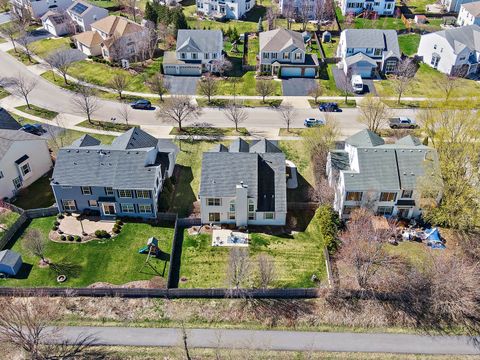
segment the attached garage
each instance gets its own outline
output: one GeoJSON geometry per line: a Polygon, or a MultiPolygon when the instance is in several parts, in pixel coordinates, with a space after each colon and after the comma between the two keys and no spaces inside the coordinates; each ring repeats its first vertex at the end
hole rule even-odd
{"type": "Polygon", "coordinates": [[[174,75],[195,76],[200,76],[202,72],[201,67],[201,65],[173,65],[163,64],[164,74],[169,75],[174,75]]]}
{"type": "Polygon", "coordinates": [[[281,70],[281,77],[301,77],[302,75],[302,68],[298,67],[282,67],[281,70]]]}
{"type": "Polygon", "coordinates": [[[306,68],[304,72],[304,77],[314,78],[316,74],[316,69],[314,68],[306,68]]]}
{"type": "Polygon", "coordinates": [[[363,78],[371,78],[374,71],[378,66],[375,60],[362,53],[358,53],[354,55],[349,57],[344,60],[344,71],[346,75],[350,70],[351,75],[359,75],[363,78]]]}

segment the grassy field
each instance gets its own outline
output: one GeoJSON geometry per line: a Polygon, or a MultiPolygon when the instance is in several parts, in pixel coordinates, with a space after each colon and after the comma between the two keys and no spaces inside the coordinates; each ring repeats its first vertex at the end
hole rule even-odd
{"type": "MultiPolygon", "coordinates": [[[[344,100],[339,101],[337,100],[335,101],[341,109],[342,108],[353,108],[357,106],[356,101],[357,100],[352,100],[348,99],[346,103],[344,100]]],[[[314,99],[308,99],[309,105],[310,103],[311,108],[317,109],[318,107],[322,102],[323,101],[317,102],[316,103],[314,99]]]]}
{"type": "Polygon", "coordinates": [[[354,22],[354,28],[359,29],[386,29],[401,30],[406,28],[404,24],[400,18],[388,17],[381,17],[376,20],[372,20],[360,18],[356,18],[354,22]]]}
{"type": "MultiPolygon", "coordinates": [[[[236,85],[228,78],[224,80],[219,81],[219,85],[218,94],[227,95],[234,95],[234,87],[235,89],[235,95],[242,95],[253,96],[258,95],[256,91],[256,86],[255,71],[249,71],[244,74],[240,77],[235,78],[239,81],[236,85]]],[[[271,95],[282,96],[282,91],[281,82],[272,80],[275,86],[275,92],[271,95]]],[[[199,89],[196,90],[199,91],[199,89]]]]}
{"type": "MultiPolygon", "coordinates": [[[[339,40],[339,37],[332,37],[332,41],[328,43],[322,43],[322,46],[325,53],[325,56],[328,58],[336,57],[336,52],[339,40]]],[[[320,41],[322,40],[320,39],[319,39],[320,41]]]]}
{"type": "Polygon", "coordinates": [[[335,64],[329,64],[325,69],[324,67],[320,68],[319,84],[321,85],[324,91],[324,96],[342,96],[343,92],[339,90],[336,86],[335,81],[332,70],[335,64]]]}
{"type": "Polygon", "coordinates": [[[31,115],[39,117],[43,119],[51,120],[55,118],[58,114],[57,112],[45,109],[32,104],[30,104],[30,108],[25,105],[20,106],[16,107],[16,109],[31,115]]]}
{"type": "MultiPolygon", "coordinates": [[[[279,99],[271,100],[266,100],[264,103],[262,100],[252,99],[242,99],[240,100],[236,100],[236,105],[244,107],[279,107],[283,100],[279,99]]],[[[201,98],[196,99],[198,105],[201,107],[217,107],[224,108],[233,102],[226,99],[212,99],[210,103],[208,103],[207,99],[201,98]]]]}
{"type": "Polygon", "coordinates": [[[50,185],[50,179],[51,174],[49,174],[40,178],[27,188],[21,190],[17,195],[14,204],[19,207],[25,209],[33,209],[38,208],[49,207],[55,203],[55,199],[50,185]]]}
{"type": "Polygon", "coordinates": [[[228,128],[206,127],[199,126],[197,127],[183,127],[181,133],[177,127],[175,127],[171,130],[170,135],[184,135],[195,136],[193,135],[202,136],[247,136],[249,135],[248,131],[244,128],[239,128],[238,132],[233,128],[228,128]]]}
{"type": "Polygon", "coordinates": [[[31,57],[30,61],[25,53],[20,51],[16,52],[15,53],[14,49],[10,49],[12,50],[8,50],[7,53],[15,58],[22,63],[27,66],[34,65],[38,64],[38,62],[32,58],[31,57]]]}
{"type": "Polygon", "coordinates": [[[0,233],[0,238],[2,235],[3,231],[5,231],[9,229],[12,225],[20,216],[18,213],[11,211],[8,210],[0,214],[0,225],[2,230],[0,233]]]}
{"type": "MultiPolygon", "coordinates": [[[[421,64],[416,74],[412,85],[408,91],[402,95],[406,97],[410,96],[415,97],[438,98],[444,97],[444,94],[439,86],[435,86],[435,82],[446,76],[442,73],[432,68],[425,64],[421,64]]],[[[461,97],[473,97],[477,96],[480,89],[480,85],[474,81],[465,79],[458,79],[458,86],[453,91],[450,98],[461,97]]],[[[375,87],[379,96],[396,96],[391,80],[387,80],[383,81],[375,81],[375,87]]]]}
{"type": "Polygon", "coordinates": [[[416,54],[420,40],[420,35],[418,34],[409,34],[405,35],[402,35],[398,36],[398,40],[401,52],[408,56],[412,56],[412,55],[416,54]]]}
{"type": "Polygon", "coordinates": [[[84,121],[76,125],[83,127],[91,129],[102,130],[112,131],[123,132],[127,131],[134,127],[123,123],[115,123],[104,121],[93,120],[89,121],[88,120],[84,120],[84,121]]]}
{"type": "Polygon", "coordinates": [[[255,66],[257,65],[257,56],[259,53],[259,38],[257,37],[250,37],[248,40],[248,59],[247,61],[248,65],[255,66]]]}
{"type": "MultiPolygon", "coordinates": [[[[23,247],[23,234],[13,245],[11,249],[21,254],[25,265],[22,271],[21,278],[5,280],[2,285],[7,286],[87,286],[96,282],[107,282],[115,284],[122,284],[130,281],[147,280],[158,275],[153,269],[143,266],[146,255],[138,254],[138,249],[145,246],[148,238],[154,236],[159,240],[161,250],[166,253],[170,253],[173,234],[173,229],[169,227],[156,226],[140,223],[126,223],[117,237],[105,240],[96,240],[86,243],[59,243],[48,241],[45,254],[52,262],[69,268],[67,273],[68,279],[65,283],[61,285],[56,282],[56,274],[49,268],[39,268],[38,259],[31,256],[23,247]]],[[[56,217],[33,219],[27,229],[38,229],[46,238],[56,217]]],[[[166,278],[169,264],[159,259],[152,259],[151,263],[162,276],[166,278]]]]}
{"type": "MultiPolygon", "coordinates": [[[[411,0],[407,2],[407,6],[412,12],[413,13],[425,13],[426,11],[426,6],[432,4],[436,3],[435,2],[434,0],[411,0]]],[[[397,0],[397,5],[401,7],[401,2],[397,0]]]]}
{"type": "Polygon", "coordinates": [[[45,39],[33,42],[31,45],[31,48],[34,53],[43,58],[47,57],[51,53],[55,51],[62,50],[70,49],[70,42],[69,38],[57,38],[53,39],[45,39]]]}

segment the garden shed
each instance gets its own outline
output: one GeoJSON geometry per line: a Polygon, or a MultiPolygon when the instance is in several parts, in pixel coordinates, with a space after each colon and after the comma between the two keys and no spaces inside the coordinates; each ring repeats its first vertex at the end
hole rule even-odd
{"type": "Polygon", "coordinates": [[[7,249],[7,250],[0,251],[0,274],[5,274],[9,276],[15,276],[19,272],[23,262],[20,254],[17,253],[11,250],[7,249]]]}

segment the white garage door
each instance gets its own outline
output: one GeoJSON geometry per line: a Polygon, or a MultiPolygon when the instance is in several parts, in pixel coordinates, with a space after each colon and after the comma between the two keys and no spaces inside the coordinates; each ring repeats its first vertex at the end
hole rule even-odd
{"type": "Polygon", "coordinates": [[[281,77],[300,77],[302,76],[301,71],[302,73],[302,69],[301,68],[293,67],[283,67],[281,70],[281,77]]]}
{"type": "Polygon", "coordinates": [[[306,68],[304,73],[304,77],[315,77],[315,74],[316,72],[314,68],[306,68]]]}
{"type": "Polygon", "coordinates": [[[201,75],[201,70],[200,66],[180,66],[180,75],[201,75]]]}

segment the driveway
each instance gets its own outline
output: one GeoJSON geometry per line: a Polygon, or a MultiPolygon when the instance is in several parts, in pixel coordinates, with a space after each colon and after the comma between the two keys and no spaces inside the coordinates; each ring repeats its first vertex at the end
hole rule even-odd
{"type": "Polygon", "coordinates": [[[7,23],[11,20],[9,11],[4,13],[0,13],[0,25],[3,24],[7,23]]]}
{"type": "Polygon", "coordinates": [[[282,90],[284,96],[307,96],[308,94],[315,84],[316,80],[309,78],[287,78],[282,80],[282,90]]]}
{"type": "Polygon", "coordinates": [[[87,55],[85,54],[81,51],[77,49],[73,49],[71,48],[65,51],[68,51],[69,55],[70,62],[74,62],[81,61],[87,59],[87,55]]]}
{"type": "Polygon", "coordinates": [[[42,28],[31,31],[31,32],[28,33],[27,38],[28,43],[31,43],[36,41],[45,39],[53,37],[52,36],[52,34],[42,28]]]}
{"type": "Polygon", "coordinates": [[[177,76],[165,75],[166,82],[169,87],[169,93],[175,95],[195,95],[196,93],[197,84],[201,77],[195,76],[177,76]]]}
{"type": "MultiPolygon", "coordinates": [[[[345,85],[345,78],[346,78],[345,74],[342,70],[335,67],[334,68],[333,66],[332,71],[337,89],[343,90],[343,89],[345,85]]],[[[362,80],[364,84],[364,90],[363,94],[356,94],[356,96],[360,96],[365,95],[369,93],[376,95],[376,92],[373,81],[372,79],[362,79],[362,80]]],[[[353,88],[350,81],[349,82],[348,80],[346,85],[349,92],[353,93],[353,88]]]]}

